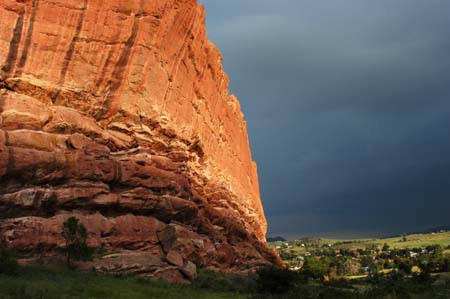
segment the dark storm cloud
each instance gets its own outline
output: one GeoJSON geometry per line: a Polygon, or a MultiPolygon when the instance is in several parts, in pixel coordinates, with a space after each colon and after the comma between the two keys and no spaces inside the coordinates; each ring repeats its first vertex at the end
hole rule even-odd
{"type": "Polygon", "coordinates": [[[303,235],[322,234],[346,236],[390,234],[450,223],[450,2],[443,0],[382,0],[378,1],[344,0],[325,1],[287,0],[274,1],[262,0],[202,0],[206,7],[208,34],[223,52],[225,68],[231,79],[231,89],[240,99],[248,124],[253,155],[258,164],[263,201],[269,222],[269,234],[303,235]]]}

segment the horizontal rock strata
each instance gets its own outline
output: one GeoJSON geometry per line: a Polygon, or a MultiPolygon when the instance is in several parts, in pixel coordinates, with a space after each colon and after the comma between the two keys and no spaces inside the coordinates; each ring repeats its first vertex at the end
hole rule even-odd
{"type": "Polygon", "coordinates": [[[74,214],[89,228],[89,246],[105,251],[93,263],[85,266],[108,272],[128,272],[180,281],[194,278],[197,266],[230,271],[245,271],[259,265],[279,263],[279,257],[265,246],[266,222],[260,198],[256,167],[251,157],[245,122],[237,99],[228,93],[228,80],[222,69],[220,53],[206,37],[203,8],[194,0],[139,1],[47,0],[1,0],[0,6],[0,183],[1,234],[7,245],[17,251],[38,256],[53,256],[65,245],[60,235],[62,222],[74,214]]]}

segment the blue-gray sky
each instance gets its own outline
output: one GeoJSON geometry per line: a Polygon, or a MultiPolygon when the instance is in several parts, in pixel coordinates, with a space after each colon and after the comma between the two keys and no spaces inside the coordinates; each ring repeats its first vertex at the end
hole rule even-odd
{"type": "Polygon", "coordinates": [[[240,98],[248,125],[253,156],[258,164],[262,197],[269,225],[268,235],[283,235],[291,238],[309,235],[346,237],[388,235],[423,229],[429,227],[450,224],[450,1],[446,0],[269,0],[200,0],[206,7],[208,36],[222,51],[224,67],[230,78],[230,90],[240,98]]]}

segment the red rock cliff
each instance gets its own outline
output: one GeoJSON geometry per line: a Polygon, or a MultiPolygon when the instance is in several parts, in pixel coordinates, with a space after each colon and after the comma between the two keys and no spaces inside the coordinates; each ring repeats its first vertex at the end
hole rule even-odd
{"type": "Polygon", "coordinates": [[[96,260],[95,265],[106,271],[135,271],[155,276],[190,277],[193,263],[198,266],[232,270],[241,270],[268,263],[278,263],[278,259],[265,245],[266,222],[260,198],[256,166],[252,161],[245,122],[237,99],[228,93],[228,80],[222,69],[220,53],[207,38],[204,24],[205,12],[194,0],[0,0],[0,207],[3,217],[1,230],[7,245],[18,250],[50,255],[63,245],[60,235],[61,223],[70,215],[76,214],[90,230],[90,245],[106,249],[122,250],[120,254],[96,260]],[[115,268],[108,262],[108,258],[115,260],[115,268]],[[126,264],[134,260],[134,268],[126,264]]]}

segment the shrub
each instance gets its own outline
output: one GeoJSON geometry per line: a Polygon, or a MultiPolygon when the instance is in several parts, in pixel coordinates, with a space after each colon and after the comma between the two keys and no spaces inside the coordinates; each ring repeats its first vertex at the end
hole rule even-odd
{"type": "Polygon", "coordinates": [[[316,258],[314,257],[308,257],[305,259],[305,263],[301,271],[302,276],[307,278],[322,279],[324,276],[329,274],[329,272],[331,264],[334,264],[334,259],[329,257],[316,258]]]}
{"type": "Polygon", "coordinates": [[[258,270],[257,286],[259,291],[265,293],[277,294],[286,293],[295,287],[298,280],[298,276],[296,272],[291,271],[287,269],[283,269],[273,266],[269,267],[265,267],[258,270]]]}
{"type": "Polygon", "coordinates": [[[81,223],[79,223],[79,219],[75,217],[69,217],[63,224],[62,233],[62,237],[65,239],[66,243],[65,251],[67,259],[67,263],[70,268],[72,265],[72,260],[85,261],[91,260],[92,256],[92,250],[88,247],[86,242],[88,234],[86,227],[81,223]]]}
{"type": "Polygon", "coordinates": [[[14,255],[11,251],[0,245],[0,274],[4,274],[9,275],[16,274],[18,270],[18,264],[16,259],[14,255]]]}
{"type": "Polygon", "coordinates": [[[12,251],[9,250],[5,245],[2,238],[0,236],[0,274],[5,274],[7,275],[16,274],[18,270],[18,264],[15,256],[12,251]]]}
{"type": "Polygon", "coordinates": [[[411,261],[407,260],[400,260],[396,262],[398,263],[397,264],[398,270],[403,272],[407,274],[410,274],[411,272],[412,265],[411,261]]]}
{"type": "Polygon", "coordinates": [[[431,276],[428,272],[424,271],[422,271],[422,272],[414,274],[413,277],[413,279],[419,283],[429,283],[433,282],[433,280],[431,276]]]}

